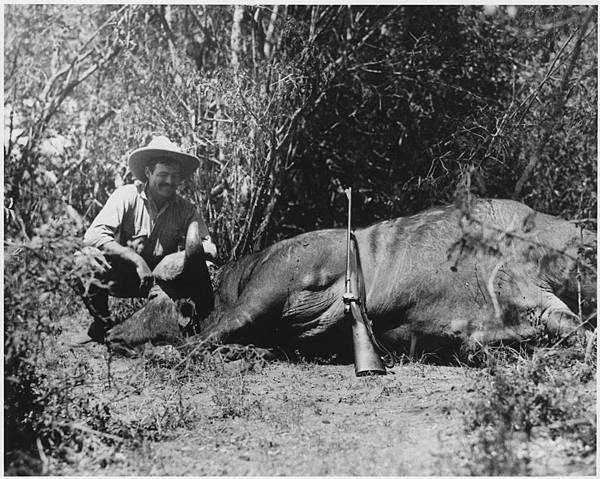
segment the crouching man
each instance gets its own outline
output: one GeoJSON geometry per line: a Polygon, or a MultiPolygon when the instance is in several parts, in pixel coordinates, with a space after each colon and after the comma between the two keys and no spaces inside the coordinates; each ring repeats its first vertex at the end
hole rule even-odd
{"type": "MultiPolygon", "coordinates": [[[[148,297],[155,285],[153,270],[165,256],[189,247],[202,248],[205,258],[215,260],[217,251],[210,238],[207,226],[194,205],[177,194],[177,188],[183,180],[190,177],[199,166],[199,159],[192,155],[184,153],[165,136],[153,137],[149,144],[132,152],[129,157],[129,168],[137,181],[133,184],[120,186],[110,197],[83,237],[86,248],[78,259],[93,265],[94,277],[90,284],[84,285],[82,281],[77,281],[76,288],[94,319],[85,336],[76,339],[74,343],[83,344],[93,341],[103,344],[107,332],[113,325],[108,305],[109,294],[116,297],[148,297]]],[[[195,275],[196,282],[203,288],[204,303],[212,306],[213,294],[205,264],[202,260],[202,266],[195,275]]]]}

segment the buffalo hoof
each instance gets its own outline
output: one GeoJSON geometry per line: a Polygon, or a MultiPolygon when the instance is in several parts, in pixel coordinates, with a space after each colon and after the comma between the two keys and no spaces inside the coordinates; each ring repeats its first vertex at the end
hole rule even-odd
{"type": "Polygon", "coordinates": [[[555,311],[545,316],[545,326],[549,334],[558,337],[577,336],[580,329],[583,335],[583,328],[580,328],[575,319],[578,317],[570,311],[555,311]]]}

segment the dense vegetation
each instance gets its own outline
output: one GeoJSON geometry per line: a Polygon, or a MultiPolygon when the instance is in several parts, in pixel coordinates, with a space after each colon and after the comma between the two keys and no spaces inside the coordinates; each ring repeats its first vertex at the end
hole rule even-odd
{"type": "Polygon", "coordinates": [[[518,199],[541,211],[584,221],[589,228],[596,229],[597,128],[597,7],[576,6],[312,6],[8,5],[5,9],[4,105],[5,333],[5,429],[11,431],[4,461],[13,464],[25,452],[37,457],[57,431],[43,411],[54,391],[36,365],[46,342],[60,333],[60,318],[75,306],[65,281],[78,238],[115,187],[132,180],[127,168],[127,152],[148,142],[153,134],[165,134],[204,160],[200,173],[184,187],[184,194],[202,208],[224,261],[303,231],[344,224],[346,204],[343,188],[354,187],[354,224],[359,227],[384,218],[412,213],[432,204],[447,203],[465,194],[518,199]]]}
{"type": "Polygon", "coordinates": [[[186,192],[204,209],[224,258],[243,254],[276,238],[302,231],[344,223],[344,187],[355,186],[357,225],[422,209],[429,204],[452,201],[458,187],[468,185],[475,195],[517,198],[540,210],[571,217],[595,218],[597,60],[596,9],[583,7],[423,7],[291,6],[287,7],[177,6],[36,6],[7,7],[5,37],[5,201],[8,237],[30,237],[32,230],[66,209],[88,223],[115,187],[127,180],[126,152],[145,144],[152,134],[164,133],[204,159],[203,169],[186,192]]]}

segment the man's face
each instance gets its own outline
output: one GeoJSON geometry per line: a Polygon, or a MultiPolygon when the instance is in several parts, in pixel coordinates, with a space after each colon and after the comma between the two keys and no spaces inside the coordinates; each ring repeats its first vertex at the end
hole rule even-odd
{"type": "Polygon", "coordinates": [[[179,165],[175,164],[166,164],[158,162],[155,166],[153,171],[148,167],[145,168],[145,173],[148,180],[148,192],[154,197],[158,199],[170,199],[175,193],[177,188],[181,181],[181,170],[179,165]]]}

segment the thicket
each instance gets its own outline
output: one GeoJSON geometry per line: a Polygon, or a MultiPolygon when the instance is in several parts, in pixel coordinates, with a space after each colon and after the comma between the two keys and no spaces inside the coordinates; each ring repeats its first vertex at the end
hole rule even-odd
{"type": "Polygon", "coordinates": [[[418,210],[433,203],[451,202],[458,186],[467,183],[475,195],[517,198],[540,210],[573,218],[596,218],[596,135],[597,61],[596,8],[557,6],[518,7],[300,6],[274,7],[252,6],[37,6],[9,6],[5,20],[5,207],[12,213],[6,234],[23,237],[66,207],[87,225],[116,186],[131,180],[126,167],[127,152],[146,143],[152,134],[164,133],[203,159],[202,169],[184,192],[204,210],[223,258],[237,257],[279,238],[306,230],[343,224],[345,204],[342,188],[354,185],[357,225],[418,210]]]}
{"type": "Polygon", "coordinates": [[[344,225],[346,204],[343,187],[354,187],[354,222],[357,227],[392,216],[412,213],[432,204],[452,201],[457,192],[520,199],[539,210],[584,221],[595,230],[596,209],[597,81],[597,7],[576,6],[331,6],[101,5],[8,5],[5,9],[4,105],[5,335],[5,429],[17,434],[6,451],[35,450],[47,388],[37,366],[45,339],[57,335],[61,316],[70,313],[73,302],[64,281],[78,238],[115,187],[132,180],[127,168],[127,152],[147,143],[152,135],[163,133],[203,159],[200,173],[182,189],[184,194],[202,208],[223,260],[236,257],[302,231],[344,225]]]}

